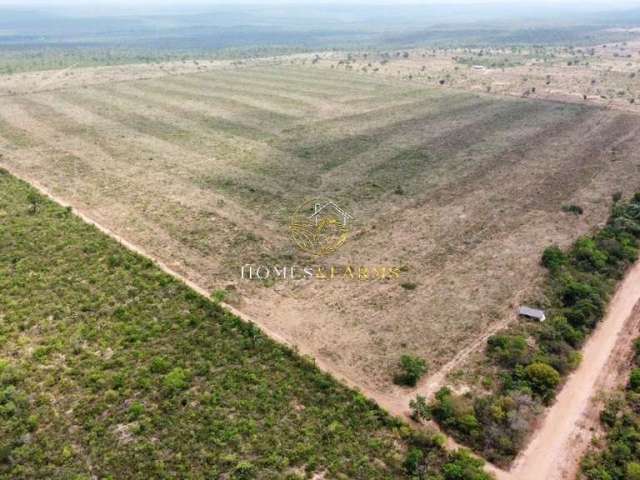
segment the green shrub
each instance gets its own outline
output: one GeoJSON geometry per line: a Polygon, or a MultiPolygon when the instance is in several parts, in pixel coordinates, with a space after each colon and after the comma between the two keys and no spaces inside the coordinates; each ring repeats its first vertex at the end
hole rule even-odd
{"type": "Polygon", "coordinates": [[[436,393],[434,401],[430,407],[431,414],[441,423],[446,424],[455,423],[450,420],[454,420],[457,414],[457,410],[451,390],[447,387],[443,387],[436,393]]]}
{"type": "Polygon", "coordinates": [[[413,447],[409,449],[405,459],[403,463],[404,471],[409,475],[416,475],[419,473],[419,469],[423,460],[424,456],[423,451],[417,448],[413,447]]]}
{"type": "Polygon", "coordinates": [[[246,480],[250,479],[255,478],[255,472],[256,468],[251,462],[247,461],[241,461],[235,466],[233,473],[233,478],[240,480],[246,480]]]}
{"type": "Polygon", "coordinates": [[[171,364],[169,360],[163,357],[157,356],[152,359],[150,367],[150,371],[153,373],[159,373],[164,374],[170,372],[171,364]]]}
{"type": "Polygon", "coordinates": [[[629,381],[629,388],[635,391],[639,391],[640,389],[640,368],[634,368],[631,373],[629,381]]]}
{"type": "Polygon", "coordinates": [[[628,462],[625,469],[626,471],[625,480],[640,480],[640,463],[636,462],[628,462]]]}
{"type": "Polygon", "coordinates": [[[137,420],[144,412],[144,405],[138,402],[134,402],[129,408],[129,413],[128,411],[129,419],[130,421],[137,420]]]}
{"type": "Polygon", "coordinates": [[[548,398],[559,384],[561,379],[559,373],[554,368],[547,364],[541,362],[537,362],[526,366],[525,371],[526,377],[528,382],[531,386],[532,390],[540,395],[544,398],[548,398]]]}
{"type": "Polygon", "coordinates": [[[552,271],[556,271],[560,269],[565,264],[567,260],[566,256],[562,250],[557,246],[553,245],[553,246],[548,247],[544,250],[541,261],[542,265],[552,271]]]}
{"type": "MultiPolygon", "coordinates": [[[[639,338],[635,340],[633,345],[635,358],[634,356],[634,359],[635,363],[640,366],[640,338],[639,338]]],[[[0,376],[2,372],[0,367],[0,369],[0,376]]]]}
{"type": "Polygon", "coordinates": [[[582,345],[584,338],[584,333],[580,330],[572,326],[564,315],[554,315],[548,322],[545,328],[540,331],[538,335],[540,342],[550,351],[557,351],[561,349],[562,342],[566,342],[571,348],[577,348],[582,345]]]}
{"type": "Polygon", "coordinates": [[[176,367],[164,376],[163,384],[166,390],[170,393],[174,393],[187,388],[189,384],[188,374],[185,370],[179,367],[176,367]]]}
{"type": "Polygon", "coordinates": [[[220,303],[224,302],[227,297],[228,293],[226,290],[224,290],[218,289],[218,290],[213,291],[211,295],[211,298],[214,303],[220,303]]]}
{"type": "Polygon", "coordinates": [[[29,203],[29,207],[28,211],[32,214],[36,214],[41,203],[41,198],[36,192],[32,191],[30,191],[27,196],[27,200],[29,203]]]}
{"type": "Polygon", "coordinates": [[[403,355],[400,360],[400,367],[401,371],[394,379],[396,384],[410,386],[415,386],[420,378],[428,371],[427,363],[423,359],[410,355],[403,355]]]}
{"type": "Polygon", "coordinates": [[[467,437],[479,430],[481,426],[477,418],[476,418],[473,404],[469,398],[460,396],[455,396],[448,388],[444,387],[436,393],[435,399],[429,408],[431,415],[441,423],[445,425],[453,427],[456,431],[467,437]]]}
{"type": "Polygon", "coordinates": [[[458,450],[451,454],[450,461],[443,466],[444,480],[490,480],[493,478],[489,474],[483,471],[484,462],[480,459],[474,458],[466,450],[458,450]]]}
{"type": "Polygon", "coordinates": [[[487,344],[487,348],[489,355],[501,364],[510,367],[514,367],[519,364],[528,363],[529,349],[525,337],[521,335],[508,335],[498,334],[489,338],[487,344]]]}
{"type": "Polygon", "coordinates": [[[602,271],[606,267],[608,258],[607,254],[599,249],[597,244],[594,238],[582,237],[574,245],[571,252],[577,263],[576,266],[580,269],[587,272],[602,271]]]}

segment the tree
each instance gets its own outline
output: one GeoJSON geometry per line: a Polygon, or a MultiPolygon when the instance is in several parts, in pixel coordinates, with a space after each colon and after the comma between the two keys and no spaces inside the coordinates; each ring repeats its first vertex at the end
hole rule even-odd
{"type": "Polygon", "coordinates": [[[554,368],[547,364],[542,362],[536,362],[529,365],[525,368],[525,374],[528,382],[533,390],[544,398],[548,398],[556,388],[560,382],[560,375],[554,368]]]}
{"type": "Polygon", "coordinates": [[[403,355],[400,360],[401,373],[395,377],[395,383],[402,385],[415,386],[417,382],[427,371],[427,364],[423,359],[410,355],[403,355]]]}
{"type": "Polygon", "coordinates": [[[444,387],[435,394],[435,400],[432,404],[431,411],[434,417],[441,423],[445,424],[456,417],[456,409],[453,401],[451,389],[444,387]]]}

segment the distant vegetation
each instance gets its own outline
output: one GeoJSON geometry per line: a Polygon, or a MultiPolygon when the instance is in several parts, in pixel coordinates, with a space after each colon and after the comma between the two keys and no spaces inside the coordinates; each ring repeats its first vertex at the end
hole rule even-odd
{"type": "Polygon", "coordinates": [[[390,36],[388,41],[404,45],[466,46],[464,47],[483,46],[542,45],[591,45],[595,43],[626,41],[636,38],[633,33],[609,31],[599,26],[585,25],[570,26],[542,26],[535,28],[530,28],[514,26],[512,29],[484,27],[472,27],[455,25],[428,29],[390,36]]]}
{"type": "Polygon", "coordinates": [[[82,221],[65,209],[41,197],[33,189],[0,170],[0,478],[4,479],[175,478],[279,479],[300,480],[322,471],[328,478],[482,480],[491,478],[480,470],[482,463],[461,452],[444,452],[440,435],[413,432],[359,394],[344,387],[292,351],[269,340],[253,325],[239,320],[82,221]]]}
{"type": "MultiPolygon", "coordinates": [[[[43,46],[14,46],[4,49],[0,48],[0,75],[33,71],[56,70],[62,69],[133,64],[151,64],[165,62],[190,62],[207,60],[242,59],[301,53],[311,50],[300,46],[259,46],[204,48],[179,48],[173,47],[160,50],[149,47],[132,46],[98,47],[92,45],[71,47],[67,46],[48,45],[43,51],[43,46]]],[[[0,47],[2,46],[2,37],[0,37],[0,47]]]]}
{"type": "MultiPolygon", "coordinates": [[[[150,9],[143,13],[121,15],[116,11],[100,15],[83,8],[68,8],[63,11],[47,9],[0,8],[0,74],[64,68],[71,66],[117,65],[127,63],[143,63],[201,58],[240,58],[324,50],[399,48],[433,46],[579,45],[632,40],[638,35],[609,28],[629,25],[640,18],[638,10],[596,15],[585,8],[577,14],[573,13],[571,25],[558,24],[555,19],[566,15],[566,11],[549,6],[539,6],[534,10],[529,6],[512,6],[508,11],[495,5],[467,6],[462,10],[456,6],[439,5],[399,6],[392,12],[386,7],[371,5],[357,5],[288,7],[285,12],[274,6],[226,5],[190,10],[186,5],[178,12],[154,12],[150,9]],[[509,28],[497,27],[495,20],[509,23],[509,28]],[[531,16],[539,18],[538,26],[530,26],[531,16]]],[[[498,68],[519,63],[511,58],[487,59],[472,62],[498,68]]]]}
{"type": "Polygon", "coordinates": [[[505,68],[523,65],[523,58],[520,56],[514,58],[506,56],[490,55],[485,56],[483,55],[478,55],[476,56],[466,56],[458,57],[455,59],[457,63],[470,66],[477,65],[489,68],[505,68]]]}
{"type": "MultiPolygon", "coordinates": [[[[580,363],[580,346],[602,318],[607,302],[616,284],[630,264],[637,259],[640,234],[640,193],[627,203],[615,203],[608,224],[595,234],[582,237],[566,252],[553,245],[543,252],[542,263],[549,271],[546,301],[548,322],[542,323],[528,323],[519,325],[491,337],[487,345],[487,360],[495,371],[497,381],[491,394],[476,396],[472,394],[457,395],[447,388],[441,389],[427,411],[416,412],[422,418],[431,416],[457,439],[472,447],[488,459],[500,465],[508,464],[522,446],[535,418],[546,404],[550,403],[564,377],[580,363]]],[[[593,476],[592,479],[627,478],[619,477],[593,476]]]]}

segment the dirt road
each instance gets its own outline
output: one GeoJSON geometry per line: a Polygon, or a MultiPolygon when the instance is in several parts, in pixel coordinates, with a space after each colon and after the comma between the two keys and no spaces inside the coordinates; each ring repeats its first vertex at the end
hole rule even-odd
{"type": "Polygon", "coordinates": [[[591,429],[597,421],[597,415],[591,414],[596,396],[601,389],[610,386],[610,374],[626,361],[633,337],[638,334],[637,323],[638,314],[634,315],[634,309],[640,298],[640,263],[636,263],[629,271],[619,287],[609,306],[606,316],[583,348],[583,359],[581,365],[570,377],[553,405],[548,411],[540,429],[536,431],[528,446],[516,460],[510,472],[498,474],[500,479],[523,480],[574,480],[579,460],[589,443],[591,429]]]}

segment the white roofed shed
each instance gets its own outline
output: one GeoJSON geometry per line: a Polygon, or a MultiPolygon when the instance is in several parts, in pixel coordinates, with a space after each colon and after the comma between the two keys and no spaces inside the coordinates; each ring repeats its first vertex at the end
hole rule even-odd
{"type": "Polygon", "coordinates": [[[543,310],[532,308],[525,306],[523,306],[518,309],[518,315],[537,320],[541,322],[544,322],[546,318],[545,313],[543,310]]]}

